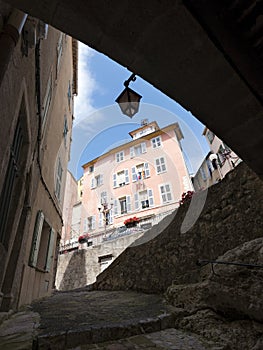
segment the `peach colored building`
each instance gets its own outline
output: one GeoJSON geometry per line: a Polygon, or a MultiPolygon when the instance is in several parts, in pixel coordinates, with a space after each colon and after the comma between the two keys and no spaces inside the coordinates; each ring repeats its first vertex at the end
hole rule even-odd
{"type": "Polygon", "coordinates": [[[203,133],[210,147],[210,151],[207,155],[192,180],[194,185],[195,191],[201,190],[209,187],[218,182],[222,180],[228,172],[233,170],[242,160],[220,139],[210,130],[206,126],[203,133]]]}
{"type": "Polygon", "coordinates": [[[101,156],[83,165],[84,170],[81,227],[81,234],[89,234],[93,245],[99,243],[103,237],[116,228],[123,226],[125,220],[135,216],[140,219],[140,226],[156,223],[162,218],[178,207],[182,193],[193,188],[182,153],[180,141],[183,135],[178,123],[174,123],[161,129],[155,121],[149,123],[144,121],[139,128],[130,132],[131,141],[127,143],[112,149],[101,156]]]}

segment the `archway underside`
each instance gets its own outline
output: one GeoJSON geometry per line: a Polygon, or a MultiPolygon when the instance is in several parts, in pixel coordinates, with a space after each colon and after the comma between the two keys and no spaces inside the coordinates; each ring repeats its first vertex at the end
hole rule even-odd
{"type": "Polygon", "coordinates": [[[246,1],[223,1],[215,0],[211,6],[211,0],[166,0],[162,1],[154,0],[146,3],[138,0],[131,1],[125,0],[100,1],[96,0],[85,1],[79,0],[44,0],[36,2],[32,0],[7,0],[9,4],[22,10],[67,33],[113,59],[144,79],[189,110],[202,122],[229,145],[259,176],[263,179],[263,165],[261,152],[263,148],[263,121],[262,102],[263,98],[262,77],[262,38],[257,28],[259,13],[256,1],[249,1],[249,9],[246,1]]]}

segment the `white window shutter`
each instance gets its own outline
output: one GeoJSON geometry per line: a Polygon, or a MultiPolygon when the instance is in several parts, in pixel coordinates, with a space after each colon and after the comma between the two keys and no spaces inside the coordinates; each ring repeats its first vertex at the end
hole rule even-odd
{"type": "Polygon", "coordinates": [[[135,210],[139,210],[139,197],[138,193],[135,193],[134,196],[134,206],[135,210]]]}
{"type": "Polygon", "coordinates": [[[86,217],[84,220],[83,231],[86,232],[88,231],[88,220],[86,217]]]}
{"type": "Polygon", "coordinates": [[[118,208],[119,210],[118,205],[118,201],[116,198],[114,201],[114,216],[117,216],[119,212],[119,211],[118,208]]]}
{"type": "Polygon", "coordinates": [[[44,215],[42,211],[38,211],[35,224],[33,236],[32,244],[29,262],[29,265],[33,267],[36,267],[37,263],[39,249],[41,236],[43,225],[44,219],[44,215]]]}
{"type": "Polygon", "coordinates": [[[146,190],[148,191],[148,197],[149,205],[150,207],[154,206],[154,201],[153,190],[151,189],[146,190]]]}
{"type": "Polygon", "coordinates": [[[147,163],[144,163],[145,175],[146,178],[150,177],[150,172],[149,163],[145,162],[147,163]]]}
{"type": "Polygon", "coordinates": [[[113,175],[113,188],[116,188],[117,186],[117,175],[115,172],[113,175]]]}
{"type": "Polygon", "coordinates": [[[99,215],[99,226],[100,228],[103,227],[103,213],[100,212],[99,215]]]}
{"type": "Polygon", "coordinates": [[[137,180],[136,167],[132,167],[132,182],[138,181],[137,180]]]}
{"type": "Polygon", "coordinates": [[[131,196],[126,196],[127,211],[127,212],[131,212],[131,196]]]}
{"type": "Polygon", "coordinates": [[[94,216],[92,216],[91,225],[91,229],[94,230],[95,228],[96,221],[96,217],[94,216]]]}
{"type": "Polygon", "coordinates": [[[147,151],[146,146],[146,142],[142,142],[144,143],[141,143],[141,149],[142,153],[146,153],[147,151]]]}
{"type": "Polygon", "coordinates": [[[55,232],[53,228],[51,228],[50,231],[48,247],[47,260],[46,258],[45,270],[49,272],[51,268],[54,256],[54,248],[55,236],[55,232]]]}
{"type": "Polygon", "coordinates": [[[91,189],[95,188],[96,186],[96,182],[94,176],[91,180],[91,189]]]}
{"type": "Polygon", "coordinates": [[[113,213],[112,208],[109,212],[109,220],[108,218],[109,222],[107,223],[112,224],[113,224],[113,213]]]}
{"type": "Polygon", "coordinates": [[[128,169],[125,169],[125,184],[128,184],[129,182],[129,173],[128,169]]]}
{"type": "Polygon", "coordinates": [[[136,157],[135,156],[135,152],[134,147],[130,147],[130,158],[136,157]]]}
{"type": "Polygon", "coordinates": [[[103,183],[103,174],[99,175],[99,185],[102,185],[103,183]]]}

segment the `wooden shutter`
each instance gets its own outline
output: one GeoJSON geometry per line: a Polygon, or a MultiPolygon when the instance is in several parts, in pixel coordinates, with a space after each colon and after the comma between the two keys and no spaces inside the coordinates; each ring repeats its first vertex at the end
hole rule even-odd
{"type": "Polygon", "coordinates": [[[113,223],[113,213],[112,208],[109,212],[109,214],[108,223],[111,224],[113,223]]]}
{"type": "Polygon", "coordinates": [[[103,213],[100,212],[99,215],[99,226],[100,228],[103,227],[103,213]]]}
{"type": "Polygon", "coordinates": [[[127,212],[131,212],[131,196],[126,196],[127,211],[127,212]]]}
{"type": "Polygon", "coordinates": [[[55,232],[53,228],[51,228],[50,231],[49,238],[48,249],[46,261],[45,268],[45,270],[49,272],[51,268],[54,256],[53,254],[54,250],[55,234],[55,232]]]}
{"type": "Polygon", "coordinates": [[[94,216],[92,216],[91,223],[91,229],[94,230],[95,228],[96,221],[96,217],[94,216]]]}
{"type": "Polygon", "coordinates": [[[33,267],[36,267],[37,263],[38,255],[40,244],[41,235],[43,226],[44,219],[44,215],[42,211],[38,211],[35,224],[33,236],[31,251],[29,261],[29,265],[33,267]]]}
{"type": "Polygon", "coordinates": [[[118,205],[118,201],[116,198],[114,201],[114,216],[117,216],[119,211],[118,208],[119,210],[118,205]]]}
{"type": "Polygon", "coordinates": [[[149,205],[150,207],[154,206],[154,200],[153,191],[152,189],[148,189],[147,191],[148,193],[148,197],[149,205]]]}
{"type": "Polygon", "coordinates": [[[128,184],[129,182],[129,173],[128,169],[126,169],[124,170],[125,174],[125,184],[128,184]]]}
{"type": "Polygon", "coordinates": [[[91,180],[91,189],[95,188],[96,186],[96,182],[94,176],[91,180]]]}
{"type": "Polygon", "coordinates": [[[134,206],[135,210],[139,210],[139,197],[138,193],[135,193],[134,196],[134,206]]]}
{"type": "Polygon", "coordinates": [[[135,156],[135,152],[134,147],[130,147],[130,158],[134,158],[135,156]]]}
{"type": "Polygon", "coordinates": [[[132,182],[138,181],[137,180],[136,167],[132,167],[132,182]]]}
{"type": "Polygon", "coordinates": [[[150,172],[149,163],[145,162],[147,163],[144,163],[145,175],[146,178],[150,177],[150,172]]]}
{"type": "Polygon", "coordinates": [[[147,151],[146,146],[146,142],[142,142],[144,143],[141,143],[141,151],[142,153],[146,153],[147,151]]]}
{"type": "Polygon", "coordinates": [[[117,186],[117,175],[115,172],[113,175],[113,188],[116,188],[117,186]]]}

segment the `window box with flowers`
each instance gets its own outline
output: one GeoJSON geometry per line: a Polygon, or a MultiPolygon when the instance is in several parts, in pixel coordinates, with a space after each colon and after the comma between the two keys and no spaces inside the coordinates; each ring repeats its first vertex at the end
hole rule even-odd
{"type": "Polygon", "coordinates": [[[136,217],[131,218],[127,219],[124,221],[124,225],[128,228],[137,226],[138,222],[139,224],[140,219],[136,217]]]}
{"type": "Polygon", "coordinates": [[[78,241],[80,244],[87,243],[88,243],[88,240],[89,236],[90,235],[87,234],[79,236],[78,241]]]}

